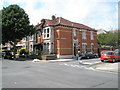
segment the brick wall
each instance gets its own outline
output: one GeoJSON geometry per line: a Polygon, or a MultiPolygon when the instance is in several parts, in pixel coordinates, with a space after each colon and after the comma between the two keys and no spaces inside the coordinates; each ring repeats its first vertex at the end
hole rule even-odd
{"type": "Polygon", "coordinates": [[[55,47],[55,51],[57,54],[64,55],[71,55],[72,53],[72,30],[68,28],[56,28],[54,31],[54,40],[55,44],[54,47],[55,45],[54,49],[55,47]]]}
{"type": "MultiPolygon", "coordinates": [[[[55,28],[54,31],[54,43],[55,53],[62,55],[72,55],[73,53],[73,47],[72,40],[72,35],[73,31],[72,28],[68,28],[60,27],[59,28],[55,28]]],[[[82,31],[80,31],[79,29],[75,31],[77,32],[76,35],[77,33],[76,37],[73,37],[74,39],[78,39],[78,42],[80,42],[80,49],[82,52],[82,43],[87,43],[87,51],[91,51],[91,43],[95,44],[94,45],[94,52],[97,52],[97,34],[95,31],[93,35],[94,35],[94,40],[91,40],[90,35],[91,34],[90,31],[86,31],[86,39],[83,40],[82,37],[82,31]]]]}

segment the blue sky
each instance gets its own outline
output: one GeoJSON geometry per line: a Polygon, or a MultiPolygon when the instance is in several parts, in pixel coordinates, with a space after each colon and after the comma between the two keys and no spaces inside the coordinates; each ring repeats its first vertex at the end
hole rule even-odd
{"type": "Polygon", "coordinates": [[[107,30],[116,29],[118,28],[118,1],[120,0],[2,0],[0,3],[1,4],[0,9],[2,9],[2,7],[6,7],[12,4],[17,4],[26,11],[26,12],[29,16],[30,20],[30,23],[35,25],[40,22],[42,18],[51,19],[52,14],[53,15],[56,15],[56,17],[62,17],[71,21],[84,24],[93,28],[98,29],[103,29],[107,30]]]}

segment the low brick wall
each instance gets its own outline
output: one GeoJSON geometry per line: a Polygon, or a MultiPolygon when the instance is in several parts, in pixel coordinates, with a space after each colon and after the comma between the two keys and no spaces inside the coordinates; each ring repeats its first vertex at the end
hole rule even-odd
{"type": "Polygon", "coordinates": [[[40,59],[45,60],[55,60],[57,58],[56,55],[42,55],[40,58],[40,59]]]}

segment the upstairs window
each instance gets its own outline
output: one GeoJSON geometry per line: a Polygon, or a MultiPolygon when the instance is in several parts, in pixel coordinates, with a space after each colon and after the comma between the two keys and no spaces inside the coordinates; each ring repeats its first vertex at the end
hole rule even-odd
{"type": "Polygon", "coordinates": [[[73,29],[73,35],[76,36],[76,29],[73,29]]]}
{"type": "Polygon", "coordinates": [[[47,28],[47,32],[46,35],[47,33],[47,38],[49,38],[49,28],[47,28]]]}
{"type": "Polygon", "coordinates": [[[44,38],[46,38],[46,29],[44,29],[44,38]]]}
{"type": "Polygon", "coordinates": [[[40,37],[41,36],[41,32],[39,30],[38,32],[38,37],[40,37]]]}
{"type": "Polygon", "coordinates": [[[43,38],[45,39],[49,39],[50,37],[50,28],[46,28],[44,29],[43,30],[43,35],[44,33],[43,38]]]}
{"type": "Polygon", "coordinates": [[[91,35],[90,36],[91,40],[95,40],[94,39],[93,31],[91,31],[91,35]]]}
{"type": "Polygon", "coordinates": [[[83,31],[82,34],[82,39],[86,39],[86,31],[83,31]]]}
{"type": "Polygon", "coordinates": [[[35,41],[36,39],[36,34],[33,35],[34,39],[35,41]]]}
{"type": "Polygon", "coordinates": [[[33,35],[31,35],[30,38],[30,40],[33,40],[33,35]]]}

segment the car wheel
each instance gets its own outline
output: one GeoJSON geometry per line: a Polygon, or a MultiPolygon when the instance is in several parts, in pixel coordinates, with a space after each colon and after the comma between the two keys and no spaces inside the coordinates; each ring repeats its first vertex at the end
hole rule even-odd
{"type": "Polygon", "coordinates": [[[113,59],[112,61],[114,64],[115,60],[115,59],[113,59]]]}
{"type": "Polygon", "coordinates": [[[87,60],[88,59],[91,57],[87,56],[87,60]]]}
{"type": "Polygon", "coordinates": [[[104,60],[101,60],[101,62],[104,62],[104,60]]]}

